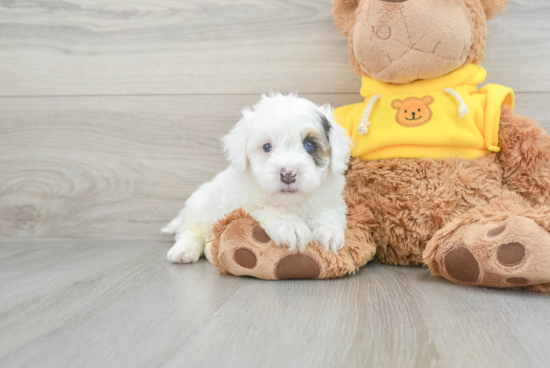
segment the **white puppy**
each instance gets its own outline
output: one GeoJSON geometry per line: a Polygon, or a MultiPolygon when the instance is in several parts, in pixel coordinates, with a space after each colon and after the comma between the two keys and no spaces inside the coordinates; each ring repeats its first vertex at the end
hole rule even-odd
{"type": "Polygon", "coordinates": [[[195,263],[203,253],[211,261],[210,243],[213,238],[212,226],[215,222],[232,211],[241,207],[259,221],[267,233],[277,245],[286,246],[292,251],[303,251],[310,242],[315,241],[335,253],[344,246],[347,208],[343,198],[346,171],[351,149],[351,140],[343,128],[333,121],[333,112],[329,106],[319,107],[309,101],[293,95],[276,94],[263,97],[252,109],[243,109],[243,117],[227,136],[223,137],[224,149],[232,166],[220,173],[210,182],[203,184],[187,201],[183,210],[162,232],[168,234],[176,234],[176,242],[167,255],[169,260],[175,263],[195,263]]]}

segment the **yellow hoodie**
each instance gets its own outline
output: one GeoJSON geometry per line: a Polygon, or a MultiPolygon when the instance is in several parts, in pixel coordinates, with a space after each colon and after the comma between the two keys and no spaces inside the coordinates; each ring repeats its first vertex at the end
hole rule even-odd
{"type": "Polygon", "coordinates": [[[434,79],[417,81],[407,85],[397,85],[382,82],[363,76],[361,94],[365,98],[365,102],[338,108],[334,113],[338,123],[344,127],[356,143],[351,155],[366,160],[374,160],[396,158],[419,158],[424,157],[439,158],[456,156],[470,159],[487,155],[491,152],[498,152],[498,133],[502,105],[514,108],[514,91],[499,85],[490,84],[479,90],[477,85],[486,81],[487,71],[479,65],[470,64],[447,75],[434,79]]]}

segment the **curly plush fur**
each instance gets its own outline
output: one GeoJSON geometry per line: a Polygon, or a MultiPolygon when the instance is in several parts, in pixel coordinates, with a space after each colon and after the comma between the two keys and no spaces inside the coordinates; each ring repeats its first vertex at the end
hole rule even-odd
{"type": "MultiPolygon", "coordinates": [[[[352,191],[346,189],[345,196],[348,207],[348,228],[346,232],[346,245],[335,255],[327,251],[320,244],[310,244],[304,253],[313,257],[321,266],[321,273],[318,278],[335,278],[354,273],[372,259],[376,250],[371,234],[372,228],[378,226],[364,199],[352,191]]],[[[263,244],[259,245],[250,242],[248,236],[251,229],[257,229],[261,228],[259,223],[243,210],[239,209],[231,213],[216,223],[213,229],[215,236],[211,249],[214,263],[220,274],[236,273],[243,270],[240,266],[232,262],[223,266],[220,255],[220,242],[224,242],[223,246],[227,249],[232,246],[236,249],[246,248],[261,255],[263,262],[272,265],[276,265],[281,256],[287,255],[285,250],[271,248],[263,244]],[[269,252],[262,253],[262,249],[269,249],[269,252]],[[230,233],[228,237],[223,238],[224,233],[230,233]]],[[[244,275],[260,276],[266,279],[276,279],[275,274],[270,274],[268,270],[260,275],[255,270],[244,275]]]]}
{"type": "MultiPolygon", "coordinates": [[[[433,276],[441,276],[445,273],[441,270],[442,256],[453,246],[453,241],[448,240],[455,236],[457,230],[466,228],[470,225],[509,222],[513,219],[523,218],[531,220],[541,228],[540,230],[547,235],[550,230],[550,208],[546,206],[539,206],[531,207],[527,201],[518,194],[504,190],[499,196],[490,201],[488,205],[473,208],[461,216],[446,224],[429,242],[423,255],[425,264],[429,267],[433,276]]],[[[531,257],[538,266],[532,277],[548,276],[550,272],[547,266],[550,259],[550,247],[541,247],[535,250],[537,257],[533,253],[531,257]]],[[[514,289],[525,289],[531,291],[545,291],[550,289],[550,282],[522,287],[518,287],[514,289]]],[[[494,252],[490,247],[479,247],[478,257],[484,259],[491,259],[494,252]]],[[[500,274],[491,275],[490,271],[486,273],[485,278],[492,278],[491,284],[507,287],[501,281],[500,274]]],[[[526,239],[533,234],[526,234],[524,238],[526,239]]],[[[534,232],[540,229],[533,227],[534,232]]]]}
{"type": "MultiPolygon", "coordinates": [[[[346,256],[352,247],[357,257],[371,257],[381,263],[406,266],[428,266],[434,275],[444,277],[453,282],[467,285],[518,288],[534,291],[550,290],[550,138],[534,120],[517,115],[507,108],[502,110],[499,131],[500,152],[471,160],[459,158],[433,159],[395,159],[372,161],[351,160],[346,176],[346,195],[349,206],[348,227],[351,232],[361,229],[362,237],[353,238],[346,236],[346,256]]],[[[471,14],[473,42],[465,63],[479,62],[483,56],[487,34],[486,21],[497,12],[504,10],[507,0],[461,0],[471,14]]],[[[334,0],[333,14],[336,25],[349,39],[350,61],[359,76],[368,75],[355,58],[354,32],[361,8],[376,0],[334,0]]],[[[321,268],[328,266],[332,271],[326,274],[334,277],[348,273],[371,259],[354,259],[351,263],[338,260],[333,256],[318,257],[321,268]]],[[[381,11],[400,10],[400,2],[385,2],[381,11]]],[[[218,226],[217,240],[222,236],[224,227],[230,225],[231,217],[218,226]]],[[[242,274],[260,277],[253,269],[242,274]]],[[[268,257],[272,250],[265,248],[262,257],[268,257]]]]}
{"type": "Polygon", "coordinates": [[[533,205],[543,204],[550,205],[550,139],[543,129],[533,120],[507,111],[502,115],[499,138],[501,150],[498,156],[504,170],[503,181],[508,189],[521,195],[533,205]]]}

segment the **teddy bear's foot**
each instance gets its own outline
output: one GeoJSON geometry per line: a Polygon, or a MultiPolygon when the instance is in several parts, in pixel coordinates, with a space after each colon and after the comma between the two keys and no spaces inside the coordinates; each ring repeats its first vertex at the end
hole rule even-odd
{"type": "Polygon", "coordinates": [[[228,273],[238,276],[249,276],[269,280],[298,279],[315,279],[324,277],[324,269],[322,264],[314,255],[306,253],[290,253],[287,248],[277,246],[263,229],[254,221],[246,217],[234,220],[226,228],[220,238],[216,258],[219,265],[228,273]]]}
{"type": "Polygon", "coordinates": [[[438,274],[453,282],[461,284],[506,288],[519,287],[527,287],[534,290],[541,290],[546,288],[550,282],[550,233],[544,228],[531,219],[523,216],[511,216],[503,221],[484,224],[476,222],[456,228],[438,248],[433,255],[433,260],[437,265],[435,274],[438,274]]]}
{"type": "Polygon", "coordinates": [[[348,194],[348,205],[350,213],[348,215],[348,228],[346,232],[346,242],[343,248],[336,254],[325,250],[321,245],[314,243],[309,244],[304,252],[294,253],[283,247],[277,246],[263,229],[260,224],[242,209],[234,211],[214,225],[215,238],[212,244],[212,259],[221,274],[232,274],[238,276],[251,276],[262,279],[271,280],[298,279],[320,279],[341,277],[355,272],[374,257],[376,249],[370,234],[370,228],[364,223],[374,218],[357,197],[352,194],[348,194]]]}

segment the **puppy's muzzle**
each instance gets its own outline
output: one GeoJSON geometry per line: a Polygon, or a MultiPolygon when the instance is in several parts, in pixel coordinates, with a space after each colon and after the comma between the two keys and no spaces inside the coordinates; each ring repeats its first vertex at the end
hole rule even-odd
{"type": "Polygon", "coordinates": [[[291,184],[295,182],[297,174],[296,173],[294,170],[290,170],[283,168],[280,172],[280,178],[283,183],[287,184],[291,184]]]}

